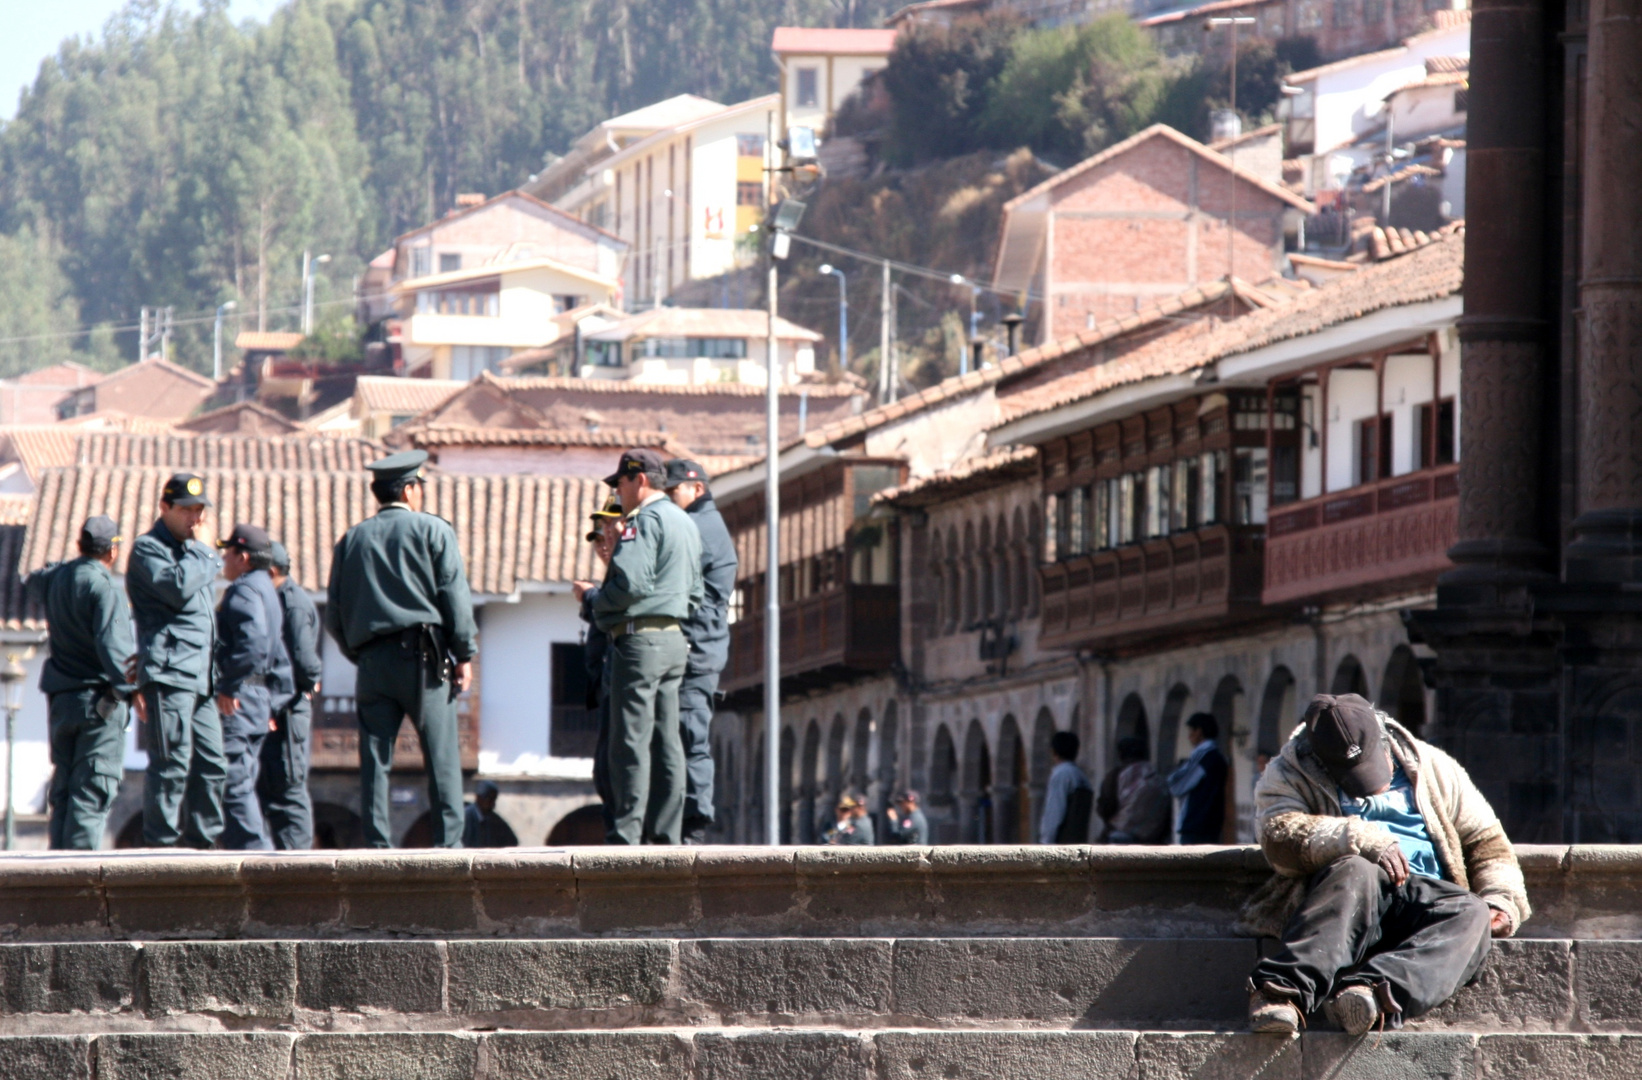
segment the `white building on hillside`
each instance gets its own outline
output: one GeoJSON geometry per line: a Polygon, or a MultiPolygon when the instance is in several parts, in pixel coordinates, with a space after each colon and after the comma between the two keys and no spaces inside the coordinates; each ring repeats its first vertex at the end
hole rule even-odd
{"type": "MultiPolygon", "coordinates": [[[[672,308],[662,307],[625,319],[611,327],[585,335],[581,377],[592,379],[626,379],[639,382],[690,385],[725,383],[767,384],[768,314],[757,310],[672,308]]],[[[776,327],[782,383],[791,384],[815,372],[815,348],[823,336],[777,316],[776,327]]]]}
{"type": "Polygon", "coordinates": [[[808,126],[819,134],[826,130],[838,108],[867,78],[885,67],[899,32],[894,29],[850,29],[787,27],[776,27],[771,46],[781,73],[780,107],[785,127],[808,126]]]}

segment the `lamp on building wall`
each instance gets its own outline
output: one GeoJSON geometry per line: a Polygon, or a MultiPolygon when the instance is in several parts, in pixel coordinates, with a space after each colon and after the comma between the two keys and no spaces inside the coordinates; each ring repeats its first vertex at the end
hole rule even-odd
{"type": "Polygon", "coordinates": [[[3,693],[6,716],[6,772],[4,822],[4,849],[8,851],[15,849],[14,770],[16,716],[21,707],[22,687],[27,674],[22,662],[28,654],[8,653],[4,665],[0,667],[0,689],[3,693]]]}

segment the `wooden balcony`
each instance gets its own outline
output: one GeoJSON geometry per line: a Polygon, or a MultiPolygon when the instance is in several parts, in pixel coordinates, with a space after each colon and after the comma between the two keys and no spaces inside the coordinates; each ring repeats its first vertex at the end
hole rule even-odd
{"type": "Polygon", "coordinates": [[[1262,529],[1218,525],[1099,552],[1042,567],[1042,645],[1055,648],[1114,648],[1166,634],[1187,633],[1224,624],[1227,620],[1257,616],[1262,562],[1262,529]]]}
{"type": "MultiPolygon", "coordinates": [[[[781,607],[781,679],[805,685],[822,685],[862,672],[887,670],[897,658],[900,634],[898,585],[849,585],[831,590],[781,607]]],[[[764,678],[764,614],[762,610],[744,616],[731,627],[730,656],[719,687],[729,694],[763,685],[764,678]]]]}
{"type": "Polygon", "coordinates": [[[1436,575],[1452,566],[1445,552],[1457,541],[1458,465],[1449,465],[1400,476],[1278,508],[1270,512],[1267,529],[1264,603],[1273,604],[1327,597],[1342,599],[1435,583],[1436,575]]]}
{"type": "MultiPolygon", "coordinates": [[[[311,741],[311,768],[318,770],[357,770],[359,730],[355,701],[351,696],[321,695],[315,702],[311,741]]],[[[479,742],[478,696],[475,690],[458,699],[458,735],[462,768],[469,771],[477,769],[479,742]]],[[[426,767],[414,726],[407,719],[401,725],[395,745],[393,768],[395,772],[419,772],[426,767]]]]}

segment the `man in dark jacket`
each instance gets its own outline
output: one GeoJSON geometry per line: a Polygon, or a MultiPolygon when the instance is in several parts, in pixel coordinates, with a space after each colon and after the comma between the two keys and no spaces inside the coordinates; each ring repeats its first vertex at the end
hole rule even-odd
{"type": "Polygon", "coordinates": [[[1186,722],[1187,737],[1194,751],[1169,776],[1167,782],[1171,794],[1181,802],[1177,829],[1180,844],[1221,844],[1225,819],[1228,764],[1217,745],[1218,721],[1212,714],[1201,712],[1192,715],[1186,722]]]}
{"type": "Polygon", "coordinates": [[[667,461],[665,484],[669,498],[689,515],[700,533],[704,599],[683,627],[690,646],[685,675],[679,693],[681,736],[685,753],[687,787],[682,839],[687,843],[703,843],[714,820],[714,764],[710,748],[710,730],[719,678],[728,660],[728,605],[735,586],[738,562],[734,543],[707,487],[709,476],[701,465],[685,458],[667,461]]]}
{"type": "Polygon", "coordinates": [[[292,670],[283,637],[283,611],[268,570],[271,559],[271,541],[264,529],[240,523],[220,545],[224,551],[224,575],[230,582],[220,603],[217,644],[217,707],[222,720],[228,775],[224,793],[225,828],[222,835],[223,845],[232,850],[268,850],[271,846],[257,794],[262,747],[277,717],[295,696],[292,670]]]}
{"type": "Polygon", "coordinates": [[[292,666],[296,692],[289,705],[275,716],[274,727],[262,745],[258,793],[274,848],[282,850],[305,850],[312,847],[313,835],[308,776],[311,752],[312,699],[320,690],[322,667],[319,649],[320,621],[316,607],[304,589],[290,578],[290,556],[283,543],[272,543],[269,573],[281,604],[283,641],[292,666]]]}
{"type": "Polygon", "coordinates": [[[464,822],[456,698],[471,685],[478,640],[472,598],[454,528],[441,517],[423,512],[425,451],[404,451],[371,463],[372,491],[380,506],[377,514],[350,528],[335,547],[327,591],[326,627],[347,658],[358,665],[356,696],[360,733],[359,752],[365,844],[377,848],[392,847],[388,779],[399,728],[408,715],[416,729],[426,762],[434,847],[460,847],[464,822]]]}
{"type": "MultiPolygon", "coordinates": [[[[608,756],[610,719],[609,700],[610,692],[609,635],[597,625],[592,608],[595,592],[587,592],[580,602],[580,617],[587,625],[584,644],[584,669],[587,682],[587,707],[594,712],[597,725],[593,769],[595,790],[601,801],[602,815],[606,834],[614,827],[615,794],[611,783],[608,756]]],[[[612,495],[601,508],[590,515],[592,527],[586,537],[602,566],[607,566],[619,541],[622,513],[619,501],[612,495]]]]}
{"type": "Polygon", "coordinates": [[[898,794],[894,801],[895,805],[887,809],[886,814],[888,821],[885,842],[892,845],[928,845],[930,837],[928,821],[920,806],[920,797],[917,791],[907,790],[898,794]]]}
{"type": "Polygon", "coordinates": [[[123,771],[127,709],[136,689],[128,673],[135,653],[128,602],[114,581],[111,568],[118,558],[121,540],[116,523],[104,515],[86,520],[79,535],[80,558],[35,571],[25,585],[44,608],[49,628],[49,654],[42,666],[40,688],[49,700],[49,745],[53,771],[49,792],[49,842],[52,849],[96,850],[100,846],[106,821],[123,771]]]}
{"type": "Polygon", "coordinates": [[[221,566],[214,547],[215,532],[204,516],[209,505],[200,476],[178,472],[162,488],[159,519],[153,528],[134,542],[127,563],[126,586],[136,627],[139,659],[136,678],[148,730],[148,764],[144,793],[143,838],[146,846],[212,847],[223,830],[222,802],[227,770],[220,720],[213,695],[212,661],[216,630],[213,585],[221,566]]]}

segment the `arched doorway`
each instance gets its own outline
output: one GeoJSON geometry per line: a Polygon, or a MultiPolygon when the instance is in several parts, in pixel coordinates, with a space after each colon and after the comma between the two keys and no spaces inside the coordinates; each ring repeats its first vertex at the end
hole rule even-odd
{"type": "Polygon", "coordinates": [[[1370,695],[1367,678],[1361,662],[1353,655],[1349,654],[1340,661],[1330,686],[1330,693],[1337,695],[1352,693],[1368,699],[1370,695]]]}
{"type": "MultiPolygon", "coordinates": [[[[779,815],[778,824],[780,841],[784,844],[795,843],[794,820],[794,771],[796,752],[796,736],[793,728],[782,726],[779,747],[778,804],[775,810],[779,815]]],[[[764,786],[761,782],[759,792],[760,806],[765,800],[764,786]]],[[[764,757],[761,753],[759,760],[762,775],[764,757]]],[[[757,839],[762,843],[765,838],[762,834],[757,839]]]]}
{"type": "Polygon", "coordinates": [[[892,700],[886,704],[884,717],[879,729],[879,745],[878,772],[881,801],[886,803],[900,787],[897,703],[892,700]]]}
{"type": "Polygon", "coordinates": [[[829,729],[826,751],[826,766],[824,795],[825,807],[818,806],[817,810],[830,825],[838,801],[844,790],[846,779],[846,768],[845,753],[847,745],[847,725],[842,715],[835,715],[829,729]]]}
{"type": "Polygon", "coordinates": [[[816,842],[817,834],[816,827],[817,777],[818,761],[822,736],[819,723],[813,719],[806,729],[796,813],[796,842],[800,844],[812,844],[816,842]]]}
{"type": "Polygon", "coordinates": [[[1152,760],[1157,769],[1164,772],[1171,768],[1179,756],[1180,725],[1189,708],[1191,695],[1190,689],[1183,683],[1177,683],[1167,694],[1159,723],[1155,751],[1152,755],[1152,760]]]}
{"type": "Polygon", "coordinates": [[[1033,825],[1040,816],[1046,794],[1048,778],[1053,766],[1051,747],[1051,741],[1056,729],[1053,712],[1045,705],[1039,711],[1033,725],[1029,764],[1031,798],[1028,819],[1028,840],[1033,834],[1033,825]]]}
{"type": "Polygon", "coordinates": [[[933,743],[930,770],[930,788],[926,802],[931,828],[932,842],[953,843],[957,836],[957,823],[955,787],[958,767],[954,743],[947,725],[941,724],[937,728],[933,743]]]}
{"type": "Polygon", "coordinates": [[[1270,673],[1262,694],[1259,717],[1257,723],[1256,752],[1269,758],[1275,758],[1298,722],[1296,710],[1296,679],[1287,667],[1279,666],[1270,673]]]}
{"type": "Polygon", "coordinates": [[[1139,693],[1130,692],[1124,699],[1120,706],[1113,734],[1112,761],[1116,760],[1115,748],[1117,741],[1126,738],[1138,738],[1150,750],[1151,743],[1145,707],[1139,693]]]}
{"type": "Polygon", "coordinates": [[[544,842],[548,847],[588,846],[603,845],[606,839],[601,805],[590,804],[572,811],[559,820],[548,833],[544,842]]]}
{"type": "Polygon", "coordinates": [[[870,761],[872,738],[874,726],[872,715],[868,709],[862,708],[856,721],[853,737],[853,742],[849,765],[849,786],[865,796],[869,795],[872,778],[870,771],[870,761]]]}
{"type": "Polygon", "coordinates": [[[964,843],[984,844],[992,841],[992,769],[990,752],[981,722],[977,719],[971,721],[967,731],[963,765],[963,785],[960,797],[962,838],[964,843]]]}
{"type": "Polygon", "coordinates": [[[996,804],[994,812],[996,841],[1000,843],[1029,843],[1031,809],[1029,772],[1026,752],[1017,722],[1012,715],[1006,715],[1001,725],[998,744],[997,782],[994,786],[996,804]]]}
{"type": "Polygon", "coordinates": [[[1239,730],[1246,731],[1241,725],[1244,702],[1244,689],[1235,675],[1226,675],[1217,685],[1210,710],[1216,718],[1219,728],[1218,746],[1227,764],[1225,799],[1226,813],[1221,842],[1229,844],[1238,842],[1239,827],[1237,803],[1238,783],[1236,759],[1232,749],[1239,730]]]}
{"type": "Polygon", "coordinates": [[[314,848],[319,849],[348,849],[363,847],[363,828],[361,816],[347,807],[329,802],[314,802],[312,806],[314,822],[314,848]]]}
{"type": "Polygon", "coordinates": [[[1420,666],[1410,647],[1401,644],[1392,653],[1387,665],[1378,704],[1380,708],[1416,736],[1420,734],[1426,719],[1426,690],[1420,666]]]}

